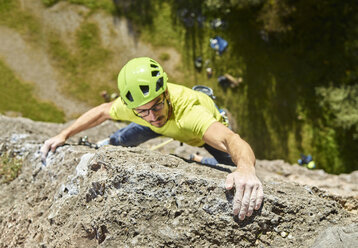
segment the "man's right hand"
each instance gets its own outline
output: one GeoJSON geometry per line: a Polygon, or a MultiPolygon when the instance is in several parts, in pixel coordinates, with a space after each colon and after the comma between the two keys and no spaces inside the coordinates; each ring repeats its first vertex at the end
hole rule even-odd
{"type": "Polygon", "coordinates": [[[49,150],[53,151],[51,152],[55,152],[55,151],[58,146],[62,146],[65,143],[66,139],[60,134],[57,135],[45,141],[44,145],[41,148],[41,160],[44,165],[46,165],[46,158],[48,154],[49,150]]]}

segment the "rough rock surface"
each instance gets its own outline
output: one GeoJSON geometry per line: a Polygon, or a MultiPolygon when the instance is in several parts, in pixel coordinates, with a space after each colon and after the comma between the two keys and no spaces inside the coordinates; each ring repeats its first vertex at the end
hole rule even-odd
{"type": "MultiPolygon", "coordinates": [[[[87,146],[65,145],[49,155],[46,166],[41,164],[39,150],[43,141],[58,132],[64,125],[37,122],[22,118],[11,118],[0,116],[0,153],[15,154],[24,160],[22,171],[18,178],[8,184],[2,184],[0,192],[0,247],[210,247],[358,247],[357,197],[355,189],[356,180],[351,182],[348,196],[338,196],[329,191],[324,191],[319,188],[300,184],[287,180],[292,173],[290,166],[280,161],[258,161],[257,172],[264,185],[265,200],[262,208],[242,223],[232,216],[232,202],[233,192],[226,192],[224,188],[224,179],[233,167],[224,166],[210,167],[186,162],[185,153],[172,155],[146,149],[151,143],[145,143],[142,147],[130,148],[107,146],[96,150],[87,146]]],[[[122,124],[107,122],[98,127],[83,133],[96,140],[104,138],[122,124]]],[[[173,142],[165,149],[192,152],[196,149],[173,142]]],[[[70,145],[76,143],[78,136],[68,141],[70,145]]],[[[351,181],[346,174],[346,183],[351,181]]],[[[304,170],[308,175],[312,171],[304,170]]]]}

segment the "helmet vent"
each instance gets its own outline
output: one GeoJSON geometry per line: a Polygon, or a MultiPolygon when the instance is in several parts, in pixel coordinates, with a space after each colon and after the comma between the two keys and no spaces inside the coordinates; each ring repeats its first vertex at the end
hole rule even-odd
{"type": "Polygon", "coordinates": [[[160,71],[155,70],[151,72],[153,78],[154,77],[159,76],[160,75],[160,71]]]}
{"type": "Polygon", "coordinates": [[[158,65],[154,64],[150,64],[151,67],[154,68],[158,68],[158,65]]]}
{"type": "Polygon", "coordinates": [[[156,85],[156,91],[157,91],[161,88],[163,87],[163,77],[161,77],[157,80],[156,85]]]}
{"type": "Polygon", "coordinates": [[[131,102],[133,102],[134,101],[132,96],[130,92],[129,91],[126,95],[126,98],[131,102]]]}
{"type": "Polygon", "coordinates": [[[140,88],[144,96],[147,96],[149,93],[149,86],[145,85],[141,85],[143,86],[140,86],[140,88]]]}

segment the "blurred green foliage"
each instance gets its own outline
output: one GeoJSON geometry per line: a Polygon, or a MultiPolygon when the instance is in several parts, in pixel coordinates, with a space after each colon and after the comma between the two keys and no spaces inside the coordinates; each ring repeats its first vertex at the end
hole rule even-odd
{"type": "Polygon", "coordinates": [[[41,32],[41,23],[36,20],[32,15],[22,9],[20,2],[17,0],[0,0],[0,25],[6,26],[6,27],[15,29],[17,31],[22,35],[27,37],[27,39],[34,42],[38,42],[40,40],[41,32]]]}
{"type": "Polygon", "coordinates": [[[164,61],[168,61],[170,58],[170,54],[166,53],[161,53],[159,57],[160,59],[160,60],[164,61]]]}
{"type": "Polygon", "coordinates": [[[50,7],[59,2],[61,0],[42,0],[43,4],[48,7],[50,7]]]}
{"type": "MultiPolygon", "coordinates": [[[[251,144],[258,159],[284,159],[292,163],[296,162],[301,153],[312,154],[317,166],[331,173],[349,172],[358,169],[357,109],[358,49],[358,6],[354,0],[341,1],[335,0],[312,1],[306,0],[195,0],[112,0],[67,0],[67,2],[84,5],[94,12],[98,9],[129,19],[130,28],[137,37],[157,47],[167,46],[176,48],[182,54],[182,78],[174,78],[169,75],[170,81],[191,87],[196,84],[208,85],[213,88],[219,105],[228,108],[236,118],[239,134],[251,144]],[[236,88],[223,88],[218,84],[217,77],[226,73],[243,78],[243,83],[236,88]],[[209,42],[216,34],[228,41],[229,45],[226,51],[220,56],[210,47],[209,42]],[[194,59],[199,56],[203,58],[204,68],[200,72],[194,69],[194,59]],[[208,78],[205,71],[205,67],[212,67],[214,76],[208,78]],[[223,26],[214,27],[213,20],[222,20],[223,26]]],[[[86,19],[77,32],[74,47],[70,47],[56,34],[47,34],[48,47],[54,61],[69,80],[64,87],[65,91],[84,101],[95,104],[100,101],[97,95],[100,90],[114,88],[109,83],[117,72],[110,71],[107,78],[95,74],[96,69],[106,67],[111,61],[110,51],[103,48],[100,42],[98,28],[86,19]]],[[[3,0],[0,4],[0,23],[14,28],[34,41],[41,41],[39,23],[18,8],[17,1],[3,0]]],[[[62,0],[42,0],[48,7],[62,0]]],[[[161,60],[172,59],[161,53],[161,60]]]]}
{"type": "MultiPolygon", "coordinates": [[[[175,0],[160,1],[152,0],[146,18],[151,17],[146,23],[153,23],[150,27],[133,18],[144,39],[158,45],[168,43],[177,48],[182,54],[186,81],[181,82],[176,79],[170,79],[191,87],[195,84],[205,84],[213,88],[220,105],[228,108],[236,117],[239,128],[238,132],[251,144],[258,158],[265,159],[282,158],[292,163],[296,162],[301,153],[312,154],[318,166],[331,173],[341,173],[358,169],[357,113],[356,106],[358,96],[356,91],[358,67],[358,20],[357,15],[358,5],[353,1],[325,0],[321,1],[263,0],[230,1],[216,0],[175,0]],[[228,73],[236,77],[242,77],[244,83],[235,89],[219,87],[216,77],[228,73]],[[230,43],[227,50],[220,57],[209,46],[209,39],[218,34],[230,43]],[[194,59],[200,55],[214,71],[214,77],[207,78],[204,70],[198,72],[194,70],[194,59]],[[210,24],[217,18],[225,24],[220,28],[215,28],[210,24]]],[[[118,12],[130,19],[135,12],[131,13],[118,12]]]]}
{"type": "Polygon", "coordinates": [[[57,109],[55,105],[51,103],[40,101],[35,98],[33,92],[33,87],[29,83],[23,82],[16,78],[11,70],[0,60],[0,89],[1,87],[0,96],[0,113],[4,114],[5,112],[10,111],[21,113],[23,117],[31,118],[31,119],[39,121],[58,122],[64,122],[64,114],[62,110],[57,109]]]}
{"type": "Polygon", "coordinates": [[[67,79],[66,83],[63,84],[63,91],[81,100],[89,103],[93,105],[101,103],[100,97],[98,93],[104,90],[112,91],[115,90],[115,85],[109,85],[111,74],[107,74],[101,77],[98,73],[104,69],[104,66],[110,62],[111,56],[110,51],[102,47],[100,40],[98,27],[95,24],[86,22],[80,26],[76,34],[76,47],[70,47],[61,40],[56,34],[52,34],[49,38],[49,52],[52,56],[52,58],[57,67],[67,79]]]}
{"type": "Polygon", "coordinates": [[[0,184],[3,183],[7,183],[13,180],[18,176],[21,171],[22,165],[22,161],[13,156],[12,156],[7,153],[2,153],[4,154],[0,154],[0,184]]]}
{"type": "Polygon", "coordinates": [[[43,4],[48,7],[50,7],[56,4],[61,1],[70,3],[83,5],[91,9],[102,9],[107,11],[110,13],[114,11],[115,7],[112,0],[42,0],[43,4]]]}
{"type": "Polygon", "coordinates": [[[327,122],[332,121],[330,124],[332,128],[340,128],[347,131],[353,131],[353,139],[358,139],[358,84],[353,85],[345,85],[338,87],[317,87],[316,90],[317,95],[321,98],[320,104],[326,115],[327,122]]]}

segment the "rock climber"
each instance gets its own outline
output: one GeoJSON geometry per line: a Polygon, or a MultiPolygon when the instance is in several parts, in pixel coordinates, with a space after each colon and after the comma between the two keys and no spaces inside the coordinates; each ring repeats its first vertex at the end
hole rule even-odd
{"type": "Polygon", "coordinates": [[[91,109],[82,115],[71,125],[63,130],[57,135],[45,141],[41,149],[42,161],[45,162],[49,151],[55,152],[57,147],[63,145],[68,138],[82,131],[100,124],[108,119],[130,121],[129,125],[115,132],[108,140],[109,145],[136,146],[152,138],[163,136],[169,137],[193,146],[204,146],[215,158],[220,163],[237,165],[236,170],[227,176],[225,185],[227,190],[235,187],[235,194],[233,204],[233,214],[238,216],[240,220],[252,215],[253,211],[259,209],[263,200],[263,187],[261,181],[257,178],[255,170],[255,156],[249,144],[225,125],[223,119],[211,98],[205,94],[180,85],[169,83],[167,75],[159,63],[149,57],[141,57],[130,60],[120,71],[118,78],[118,85],[120,96],[114,101],[102,104],[91,109]]]}

